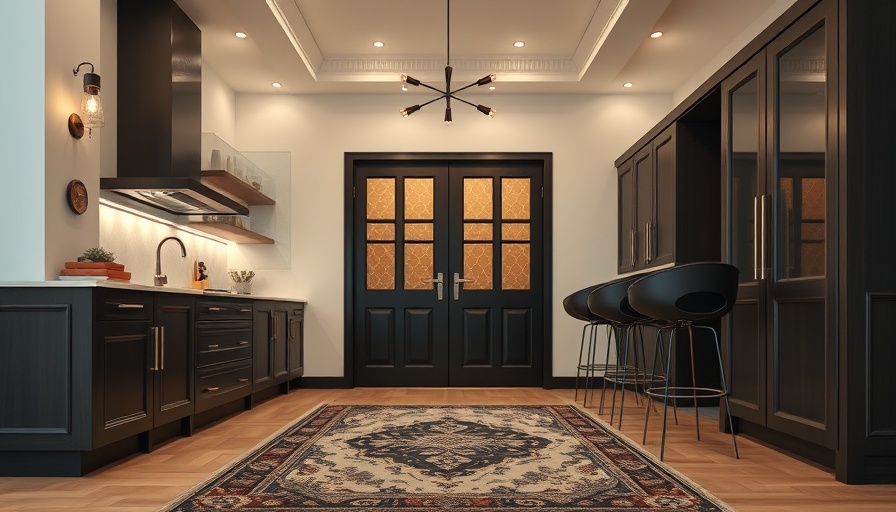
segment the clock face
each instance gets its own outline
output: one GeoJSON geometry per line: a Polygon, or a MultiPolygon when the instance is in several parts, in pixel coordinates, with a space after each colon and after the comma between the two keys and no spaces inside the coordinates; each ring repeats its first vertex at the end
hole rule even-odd
{"type": "Polygon", "coordinates": [[[74,212],[78,214],[82,214],[87,210],[88,202],[88,196],[86,186],[79,180],[73,180],[68,184],[67,195],[67,200],[69,205],[74,212]]]}

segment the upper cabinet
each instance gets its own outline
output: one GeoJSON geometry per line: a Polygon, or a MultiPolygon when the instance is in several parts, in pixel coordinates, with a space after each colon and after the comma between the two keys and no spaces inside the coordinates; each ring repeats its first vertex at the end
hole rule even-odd
{"type": "Polygon", "coordinates": [[[719,93],[716,89],[694,107],[633,154],[617,162],[618,186],[618,272],[624,273],[667,264],[719,259],[719,208],[720,172],[719,93]]]}

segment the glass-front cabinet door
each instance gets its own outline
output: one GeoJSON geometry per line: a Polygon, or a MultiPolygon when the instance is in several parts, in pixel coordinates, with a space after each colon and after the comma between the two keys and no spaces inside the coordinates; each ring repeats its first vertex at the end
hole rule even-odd
{"type": "Polygon", "coordinates": [[[726,260],[740,268],[740,285],[737,303],[725,323],[733,415],[828,448],[836,445],[836,361],[833,306],[834,286],[828,279],[836,248],[831,242],[835,228],[837,166],[836,143],[836,24],[831,1],[814,8],[723,83],[723,149],[726,157],[724,198],[727,215],[723,248],[726,260]]]}

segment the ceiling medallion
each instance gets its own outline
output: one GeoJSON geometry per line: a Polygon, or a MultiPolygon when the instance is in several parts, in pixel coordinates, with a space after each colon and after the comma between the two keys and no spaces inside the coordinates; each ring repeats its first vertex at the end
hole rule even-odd
{"type": "Polygon", "coordinates": [[[475,85],[480,86],[488,84],[495,80],[495,74],[490,74],[472,83],[453,91],[451,89],[451,77],[453,69],[450,65],[450,0],[447,0],[446,31],[446,62],[445,73],[446,85],[444,91],[420,81],[406,74],[401,75],[402,83],[417,86],[422,86],[437,92],[440,96],[424,103],[404,108],[400,112],[402,116],[407,117],[427,105],[443,98],[446,100],[446,105],[444,121],[446,125],[452,125],[451,98],[469,105],[492,118],[497,114],[496,110],[481,104],[477,105],[457,97],[455,94],[475,85]]]}

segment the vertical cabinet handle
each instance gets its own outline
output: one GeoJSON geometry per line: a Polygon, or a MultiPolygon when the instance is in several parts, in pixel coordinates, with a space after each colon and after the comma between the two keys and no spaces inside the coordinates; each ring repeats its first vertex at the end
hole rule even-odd
{"type": "Polygon", "coordinates": [[[766,241],[768,235],[766,226],[767,222],[767,194],[763,194],[760,201],[761,217],[761,244],[760,261],[761,265],[760,272],[760,279],[766,279],[766,274],[767,268],[766,263],[767,254],[766,256],[767,239],[766,241]]]}
{"type": "Polygon", "coordinates": [[[636,262],[635,263],[636,249],[636,230],[631,228],[630,233],[630,256],[631,266],[634,267],[636,262]]]}
{"type": "Polygon", "coordinates": [[[288,328],[288,338],[291,339],[295,339],[295,320],[290,319],[289,321],[288,328]]]}
{"type": "Polygon", "coordinates": [[[422,282],[429,283],[436,283],[437,287],[437,300],[443,300],[443,285],[444,281],[443,280],[444,276],[442,272],[438,273],[436,278],[421,278],[422,282]]]}
{"type": "Polygon", "coordinates": [[[760,239],[760,228],[758,214],[759,216],[759,196],[754,196],[753,207],[753,223],[754,227],[753,234],[753,280],[759,280],[759,259],[758,255],[761,242],[760,239]]]}
{"type": "Polygon", "coordinates": [[[651,240],[651,223],[645,223],[645,261],[648,263],[652,261],[651,240]]]}
{"type": "Polygon", "coordinates": [[[150,367],[150,371],[159,371],[159,327],[150,327],[150,331],[152,338],[152,363],[150,367]]]}
{"type": "Polygon", "coordinates": [[[161,341],[160,344],[160,353],[158,369],[160,370],[164,370],[165,354],[165,336],[164,325],[159,327],[161,341]]]}
{"type": "Polygon", "coordinates": [[[453,285],[454,299],[455,301],[459,300],[459,293],[460,283],[470,282],[474,282],[475,280],[471,278],[464,279],[459,277],[459,273],[453,273],[453,285]]]}

